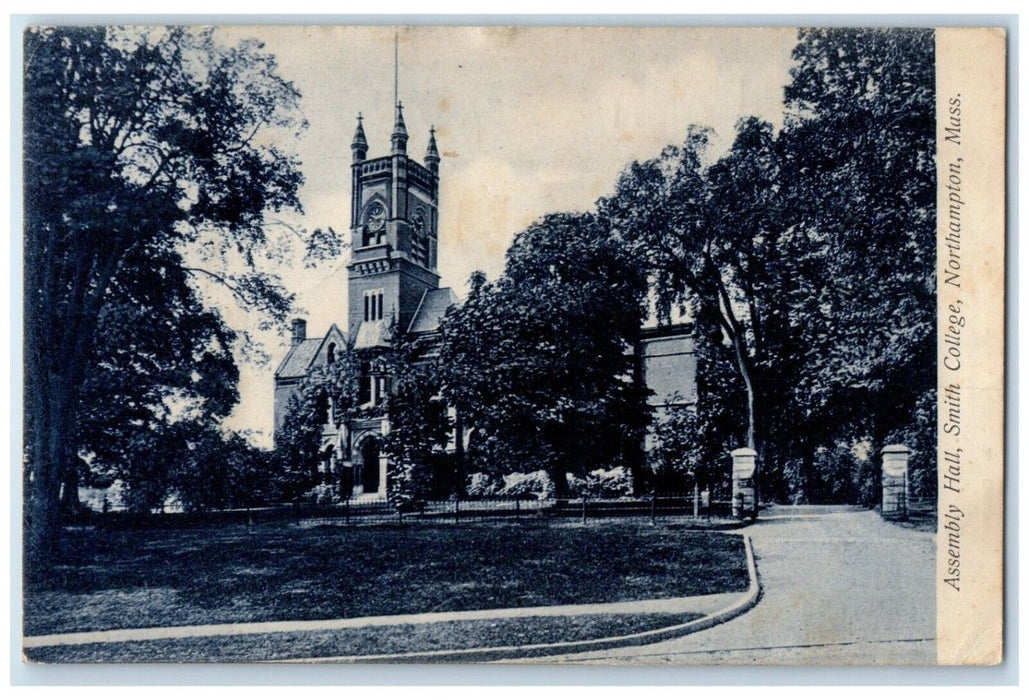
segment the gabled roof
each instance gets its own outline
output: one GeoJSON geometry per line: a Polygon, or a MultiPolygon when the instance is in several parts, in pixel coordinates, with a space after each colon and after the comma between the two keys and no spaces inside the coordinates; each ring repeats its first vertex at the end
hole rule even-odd
{"type": "Polygon", "coordinates": [[[450,306],[458,303],[459,299],[450,287],[426,290],[413,317],[408,329],[408,333],[426,333],[438,330],[440,321],[450,306]]]}
{"type": "Polygon", "coordinates": [[[374,321],[363,321],[358,328],[354,345],[354,349],[357,350],[381,347],[388,347],[390,343],[389,330],[384,319],[374,321]]]}
{"type": "Polygon", "coordinates": [[[323,346],[330,338],[340,343],[344,343],[344,337],[336,324],[332,324],[324,337],[308,338],[296,345],[292,346],[274,374],[276,378],[294,378],[306,376],[315,360],[318,356],[323,346]]]}
{"type": "Polygon", "coordinates": [[[288,378],[305,376],[309,367],[321,346],[323,338],[310,338],[292,346],[275,373],[276,377],[288,378]]]}

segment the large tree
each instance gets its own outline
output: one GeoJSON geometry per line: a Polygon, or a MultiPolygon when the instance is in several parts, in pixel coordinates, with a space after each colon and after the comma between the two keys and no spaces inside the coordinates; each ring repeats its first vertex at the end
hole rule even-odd
{"type": "MultiPolygon", "coordinates": [[[[619,179],[614,194],[600,202],[600,211],[636,254],[649,263],[660,305],[683,304],[699,319],[717,324],[718,330],[707,328],[703,334],[708,363],[700,367],[701,379],[711,385],[711,373],[728,351],[747,399],[743,433],[746,445],[763,453],[779,382],[776,373],[781,367],[784,344],[781,291],[787,260],[780,250],[780,203],[775,138],[771,126],[754,118],[739,122],[736,138],[728,153],[711,166],[706,162],[709,132],[692,126],[682,147],[668,147],[658,158],[628,166],[619,179]]],[[[736,388],[730,384],[722,389],[727,399],[736,388]]]]}
{"type": "MultiPolygon", "coordinates": [[[[302,179],[295,158],[272,144],[267,132],[302,128],[296,89],[277,75],[275,62],[256,41],[222,47],[212,30],[80,28],[32,28],[24,35],[25,65],[24,83],[25,287],[26,544],[29,557],[46,564],[59,542],[61,481],[76,467],[77,406],[95,354],[97,332],[115,280],[128,274],[141,252],[201,244],[212,261],[235,255],[246,272],[230,276],[225,269],[193,265],[188,272],[225,285],[241,305],[262,312],[273,321],[283,321],[291,302],[274,277],[255,270],[255,256],[266,243],[266,211],[298,207],[297,190],[302,179]]],[[[165,262],[143,260],[137,264],[154,267],[165,262]]]]}
{"type": "Polygon", "coordinates": [[[747,396],[746,443],[759,452],[761,482],[770,498],[787,498],[786,465],[799,459],[801,480],[814,483],[819,449],[864,443],[874,457],[890,435],[912,439],[911,424],[922,424],[934,383],[934,200],[935,186],[932,34],[929,30],[801,30],[786,95],[786,126],[780,133],[754,117],[740,120],[732,147],[713,163],[706,160],[707,134],[692,128],[684,146],[667,148],[660,157],[626,168],[613,195],[600,203],[601,211],[650,264],[662,300],[688,304],[695,312],[719,319],[722,342],[733,354],[737,383],[747,396]]]}
{"type": "Polygon", "coordinates": [[[935,59],[933,30],[905,29],[802,29],[793,56],[792,80],[786,88],[787,122],[782,137],[784,191],[790,196],[789,224],[807,243],[798,256],[799,275],[822,289],[796,317],[794,331],[810,350],[807,365],[794,390],[823,425],[852,424],[870,440],[875,454],[892,432],[905,429],[925,394],[934,392],[936,371],[935,352],[935,59]]]}
{"type": "Polygon", "coordinates": [[[389,456],[388,497],[395,506],[402,507],[430,495],[434,486],[441,486],[434,470],[441,465],[443,454],[455,428],[442,395],[443,372],[441,367],[435,338],[420,338],[401,333],[395,326],[390,332],[394,343],[378,360],[379,366],[389,378],[389,396],[386,404],[389,420],[389,432],[383,438],[383,452],[389,456]]]}
{"type": "Polygon", "coordinates": [[[203,307],[188,281],[177,252],[150,246],[128,257],[111,284],[96,327],[93,354],[80,392],[75,439],[83,474],[71,470],[64,475],[62,493],[66,512],[76,511],[78,477],[103,484],[118,479],[130,487],[152,481],[151,465],[156,447],[151,443],[178,422],[189,421],[217,426],[238,402],[238,371],[231,351],[236,334],[226,327],[217,313],[203,307]]]}
{"type": "Polygon", "coordinates": [[[634,376],[634,359],[630,351],[636,343],[645,307],[646,282],[641,265],[595,216],[590,214],[551,214],[518,235],[508,252],[505,272],[492,284],[480,276],[473,278],[471,293],[465,303],[448,314],[441,327],[445,394],[474,436],[469,455],[478,451],[490,459],[487,468],[517,471],[548,470],[560,496],[567,491],[566,472],[582,475],[593,469],[618,463],[633,468],[639,466],[639,447],[648,416],[644,393],[634,376]]]}

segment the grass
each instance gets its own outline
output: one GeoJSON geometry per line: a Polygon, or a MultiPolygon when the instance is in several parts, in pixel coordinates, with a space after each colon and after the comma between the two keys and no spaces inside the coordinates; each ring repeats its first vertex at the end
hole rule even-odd
{"type": "Polygon", "coordinates": [[[743,591],[749,583],[742,540],[735,536],[613,521],[588,525],[532,523],[300,528],[287,523],[148,531],[69,531],[63,554],[47,580],[25,582],[25,635],[127,628],[280,620],[305,620],[442,611],[624,601],[743,591]]]}
{"type": "Polygon", "coordinates": [[[406,625],[312,632],[260,634],[34,648],[25,650],[28,660],[47,663],[190,662],[235,662],[322,658],[332,657],[466,649],[588,640],[658,629],[684,623],[700,616],[696,614],[604,615],[567,617],[534,617],[498,620],[485,620],[406,625]]]}

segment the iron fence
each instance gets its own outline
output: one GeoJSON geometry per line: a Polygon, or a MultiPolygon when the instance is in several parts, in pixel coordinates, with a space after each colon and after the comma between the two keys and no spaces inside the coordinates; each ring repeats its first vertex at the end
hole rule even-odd
{"type": "Polygon", "coordinates": [[[550,518],[565,521],[577,520],[584,522],[601,519],[630,519],[656,521],[695,519],[730,518],[731,502],[702,499],[699,494],[654,494],[644,496],[611,498],[550,498],[495,496],[438,500],[414,500],[398,505],[381,496],[360,496],[332,506],[333,513],[323,507],[317,512],[300,511],[300,519],[308,524],[332,522],[346,524],[437,522],[451,523],[550,518]]]}
{"type": "Polygon", "coordinates": [[[494,521],[547,520],[558,522],[585,522],[616,519],[658,522],[702,520],[709,523],[713,520],[731,520],[731,498],[711,498],[720,492],[712,490],[706,497],[700,493],[665,493],[613,498],[598,497],[540,498],[533,496],[485,496],[438,499],[417,499],[395,502],[380,494],[361,495],[341,501],[321,503],[296,502],[249,509],[184,512],[133,513],[128,511],[84,512],[75,517],[71,525],[114,529],[125,528],[179,527],[286,522],[310,526],[322,524],[355,525],[390,523],[464,523],[494,521]]]}

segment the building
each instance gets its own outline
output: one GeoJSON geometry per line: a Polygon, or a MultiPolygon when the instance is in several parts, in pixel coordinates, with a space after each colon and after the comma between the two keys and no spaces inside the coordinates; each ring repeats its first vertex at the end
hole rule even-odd
{"type": "MultiPolygon", "coordinates": [[[[390,155],[369,159],[367,142],[360,114],[352,142],[350,235],[352,256],[347,268],[346,334],[333,324],[323,337],[307,338],[305,320],[294,320],[291,348],[276,370],[274,402],[276,433],[281,429],[286,407],[299,382],[315,368],[333,363],[336,353],[352,339],[354,349],[369,359],[390,344],[389,331],[393,321],[408,333],[431,336],[448,308],[459,301],[451,288],[439,286],[438,260],[441,227],[438,214],[440,154],[431,128],[423,165],[407,155],[408,136],[401,103],[396,103],[390,155]]],[[[353,494],[386,494],[387,460],[380,453],[380,439],[389,429],[388,416],[372,411],[370,417],[335,427],[327,417],[323,432],[322,471],[326,478],[352,485],[353,494]]],[[[677,402],[690,404],[695,398],[695,367],[691,325],[681,324],[644,329],[639,350],[641,377],[654,392],[651,401],[659,414],[677,402]]],[[[387,377],[375,375],[374,362],[363,364],[361,405],[372,408],[380,404],[388,391],[387,377]]]]}

